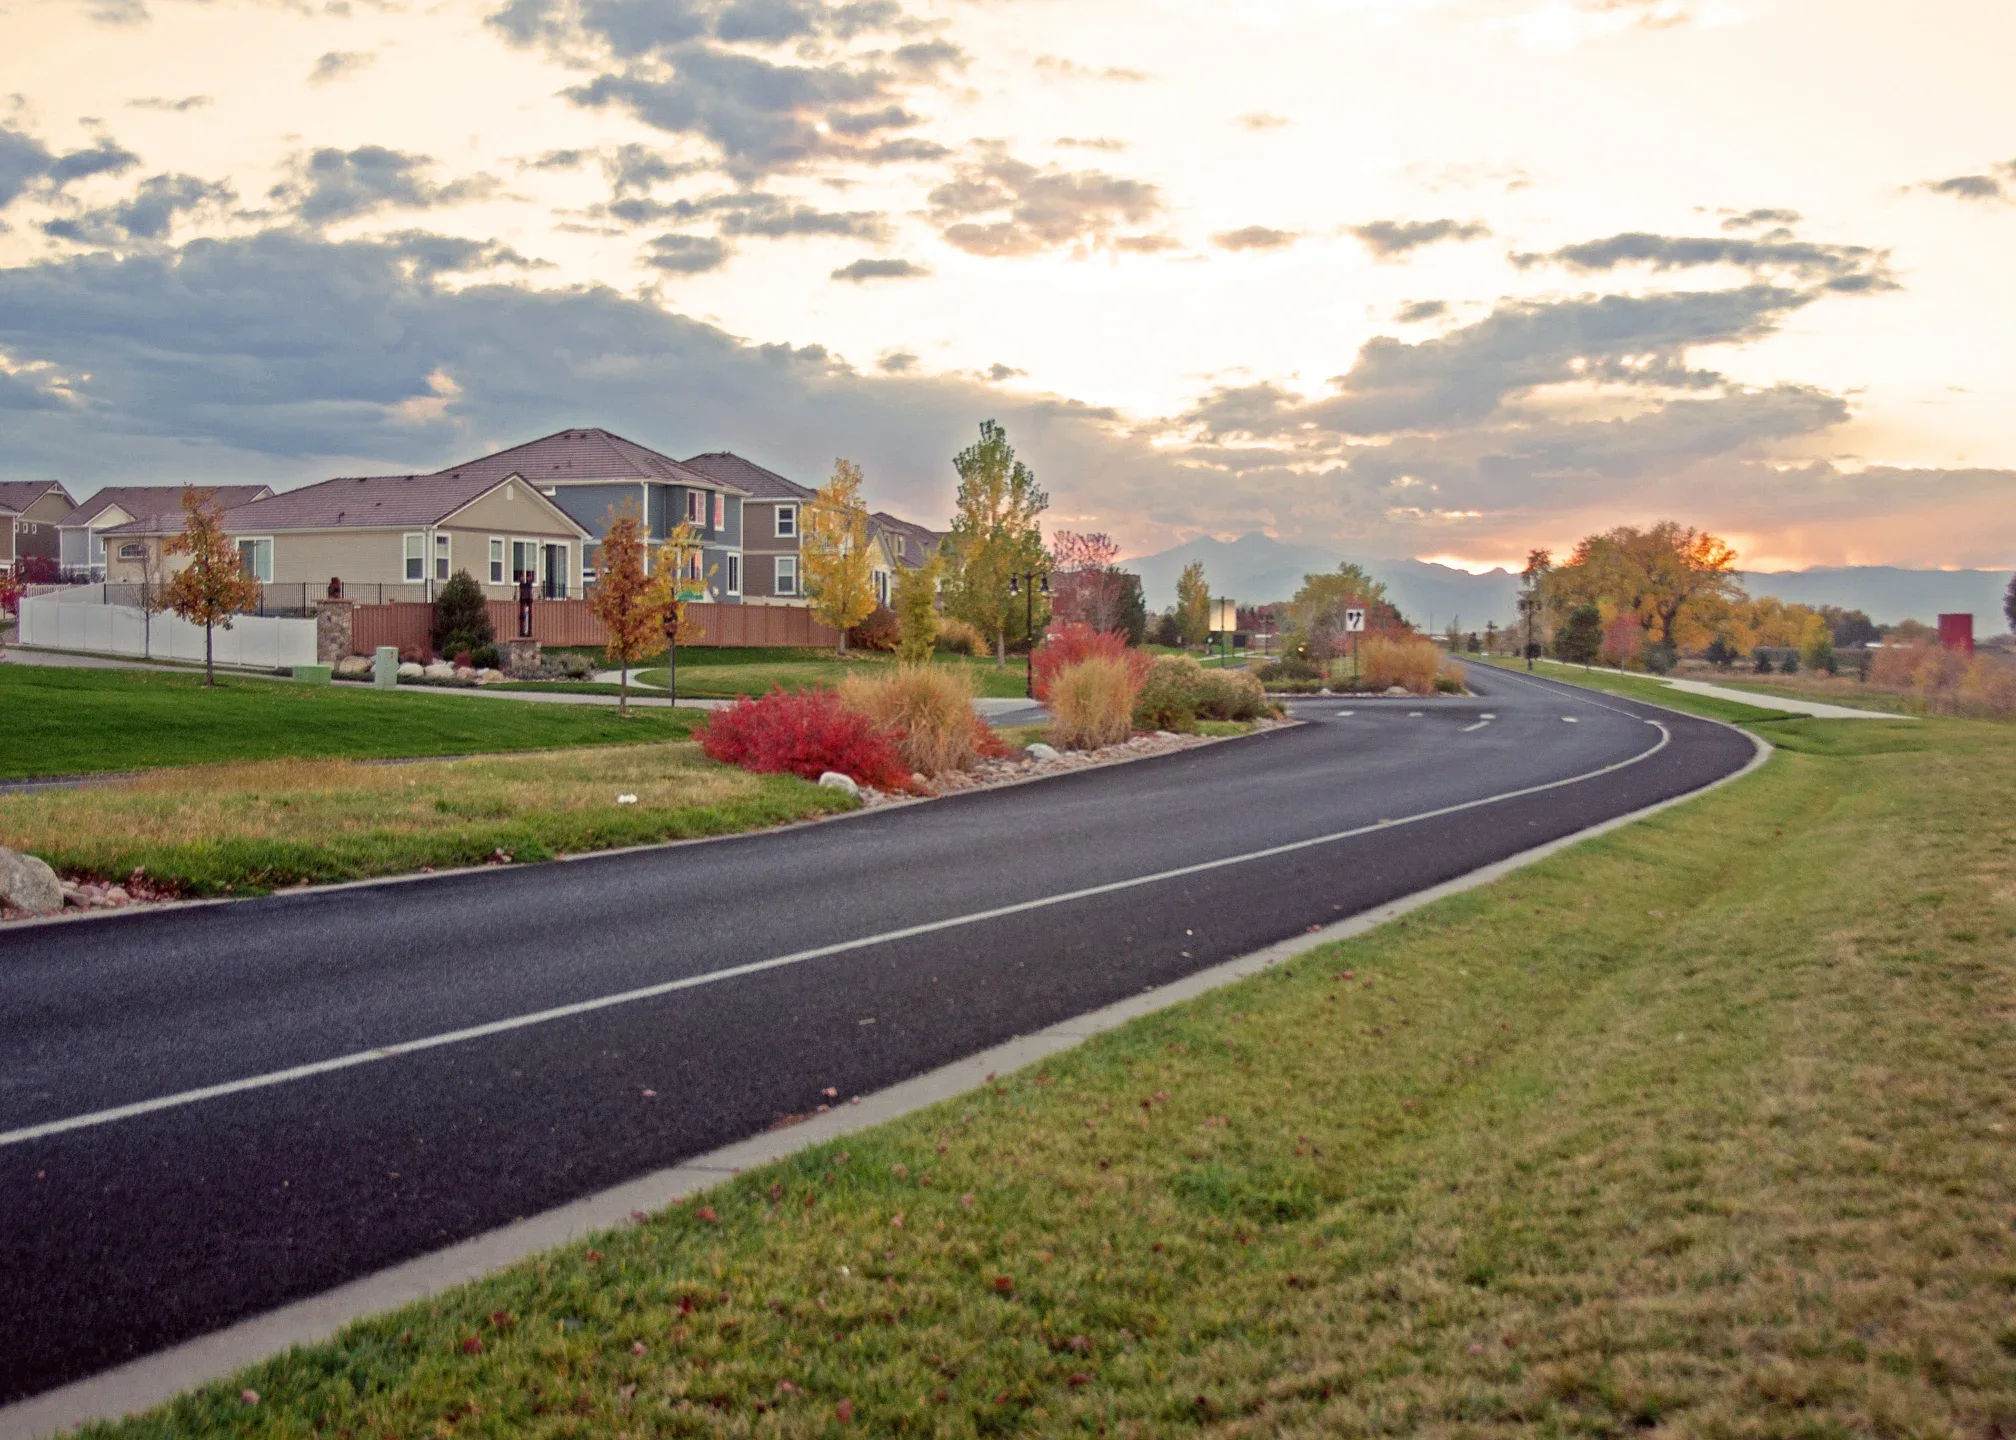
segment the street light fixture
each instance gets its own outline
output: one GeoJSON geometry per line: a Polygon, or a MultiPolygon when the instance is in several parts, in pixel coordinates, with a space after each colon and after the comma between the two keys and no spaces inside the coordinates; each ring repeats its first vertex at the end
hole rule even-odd
{"type": "Polygon", "coordinates": [[[1029,654],[1025,669],[1025,697],[1033,699],[1033,659],[1036,642],[1033,632],[1033,601],[1039,593],[1047,599],[1051,594],[1046,571],[1032,569],[1010,574],[1008,588],[1010,596],[1022,595],[1025,599],[1025,635],[1029,642],[1029,654]]]}

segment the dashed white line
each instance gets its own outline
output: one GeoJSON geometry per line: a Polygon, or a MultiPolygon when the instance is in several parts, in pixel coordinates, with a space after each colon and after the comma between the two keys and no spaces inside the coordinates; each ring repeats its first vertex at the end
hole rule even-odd
{"type": "Polygon", "coordinates": [[[0,1148],[262,1088],[266,1088],[594,1012],[863,949],[1288,854],[1363,836],[1388,827],[1421,822],[1576,784],[1640,763],[1666,748],[1672,734],[1660,720],[1643,721],[1660,732],[1660,740],[1635,756],[1573,776],[1297,841],[843,941],[646,986],[206,1086],[0,1132],[0,1148]]]}
{"type": "Polygon", "coordinates": [[[1470,733],[1490,725],[1492,717],[1485,717],[1474,723],[1461,729],[1459,733],[1470,733]]]}

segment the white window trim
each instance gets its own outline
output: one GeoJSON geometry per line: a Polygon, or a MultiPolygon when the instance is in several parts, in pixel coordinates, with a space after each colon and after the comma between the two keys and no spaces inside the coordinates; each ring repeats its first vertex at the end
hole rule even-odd
{"type": "Polygon", "coordinates": [[[262,584],[273,583],[274,544],[272,536],[233,536],[234,540],[240,549],[241,557],[246,544],[254,546],[253,557],[252,578],[262,584]],[[264,547],[265,562],[262,574],[259,560],[260,546],[264,547]]]}
{"type": "Polygon", "coordinates": [[[775,507],[775,534],[777,538],[798,538],[799,506],[795,504],[780,504],[775,507]]]}
{"type": "Polygon", "coordinates": [[[487,546],[488,557],[487,583],[491,585],[503,585],[508,583],[508,546],[505,537],[489,536],[487,546]]]}
{"type": "Polygon", "coordinates": [[[773,557],[773,590],[776,595],[795,597],[799,596],[799,580],[798,557],[794,555],[778,555],[773,557]],[[789,577],[788,589],[786,583],[787,572],[789,577]]]}
{"type": "Polygon", "coordinates": [[[703,497],[705,492],[691,489],[687,490],[686,522],[697,525],[705,525],[706,509],[703,497]]]}
{"type": "Polygon", "coordinates": [[[402,569],[403,583],[425,583],[427,576],[426,536],[424,532],[407,532],[402,537],[402,569]],[[414,573],[417,565],[419,573],[414,573]]]}
{"type": "Polygon", "coordinates": [[[741,579],[742,555],[740,551],[728,551],[725,556],[724,577],[724,593],[735,596],[740,596],[742,592],[741,579]]]}
{"type": "Polygon", "coordinates": [[[452,537],[448,531],[436,531],[433,536],[432,556],[434,571],[433,579],[438,583],[445,583],[453,575],[452,554],[452,537]]]}
{"type": "Polygon", "coordinates": [[[710,504],[711,530],[720,531],[726,529],[726,496],[721,492],[713,492],[710,504]]]}

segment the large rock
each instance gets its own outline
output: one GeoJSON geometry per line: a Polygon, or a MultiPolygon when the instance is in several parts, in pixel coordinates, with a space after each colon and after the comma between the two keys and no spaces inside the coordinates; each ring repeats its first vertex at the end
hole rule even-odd
{"type": "Polygon", "coordinates": [[[818,783],[821,787],[836,789],[850,796],[859,797],[860,787],[852,778],[838,771],[826,771],[820,777],[818,783]]]}
{"type": "Polygon", "coordinates": [[[450,661],[438,660],[425,666],[423,672],[425,678],[436,681],[451,680],[456,677],[456,668],[450,661]]]}
{"type": "Polygon", "coordinates": [[[1060,752],[1046,743],[1038,742],[1026,746],[1025,755],[1031,760],[1041,762],[1055,760],[1060,758],[1060,752]]]}
{"type": "Polygon", "coordinates": [[[338,661],[335,667],[335,674],[347,678],[367,678],[372,674],[374,662],[371,657],[359,655],[350,655],[338,661]]]}
{"type": "Polygon", "coordinates": [[[422,678],[425,672],[422,666],[414,662],[402,662],[397,669],[397,678],[401,680],[412,680],[422,678]]]}
{"type": "Polygon", "coordinates": [[[51,867],[39,858],[0,847],[0,901],[15,909],[32,914],[47,914],[62,910],[64,899],[60,881],[51,867]]]}

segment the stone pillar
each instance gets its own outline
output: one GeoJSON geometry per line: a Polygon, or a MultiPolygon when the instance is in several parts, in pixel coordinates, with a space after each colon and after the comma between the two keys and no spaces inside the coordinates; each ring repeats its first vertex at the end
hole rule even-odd
{"type": "Polygon", "coordinates": [[[540,669],[540,642],[532,639],[513,638],[505,640],[499,647],[503,672],[510,678],[536,678],[540,669]]]}
{"type": "Polygon", "coordinates": [[[342,599],[320,599],[315,602],[317,633],[317,656],[320,663],[333,666],[351,654],[353,615],[353,603],[342,599]]]}

